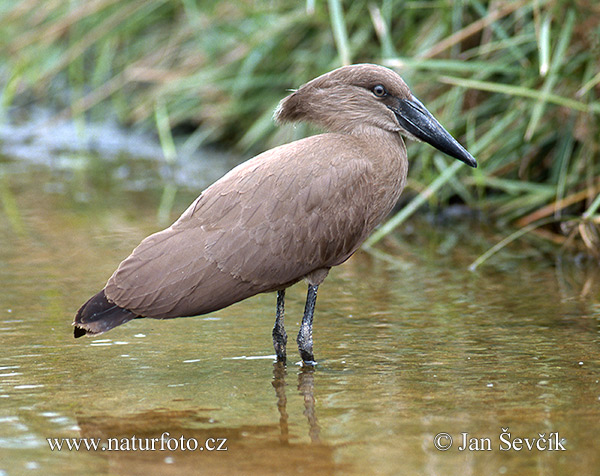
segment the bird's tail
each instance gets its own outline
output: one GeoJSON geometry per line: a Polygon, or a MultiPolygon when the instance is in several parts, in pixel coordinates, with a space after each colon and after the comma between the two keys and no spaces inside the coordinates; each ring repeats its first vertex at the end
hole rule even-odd
{"type": "Polygon", "coordinates": [[[73,322],[74,328],[74,337],[77,338],[87,334],[92,335],[100,334],[129,321],[135,318],[139,317],[130,311],[120,307],[113,303],[108,302],[104,289],[91,298],[79,309],[73,322]]]}

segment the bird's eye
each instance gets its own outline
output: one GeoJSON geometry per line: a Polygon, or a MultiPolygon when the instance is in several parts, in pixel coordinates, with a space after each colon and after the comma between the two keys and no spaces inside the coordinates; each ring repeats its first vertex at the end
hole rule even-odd
{"type": "Polygon", "coordinates": [[[380,97],[384,97],[387,93],[387,92],[384,86],[380,85],[375,85],[372,90],[375,96],[380,97]]]}

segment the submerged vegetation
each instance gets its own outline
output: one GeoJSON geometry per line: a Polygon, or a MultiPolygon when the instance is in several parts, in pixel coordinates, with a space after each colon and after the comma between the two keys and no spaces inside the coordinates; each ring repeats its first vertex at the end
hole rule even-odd
{"type": "Polygon", "coordinates": [[[414,144],[408,190],[413,191],[411,201],[367,242],[371,246],[425,203],[435,206],[460,201],[518,230],[498,245],[527,234],[600,255],[600,100],[600,6],[595,0],[479,1],[424,0],[340,1],[202,2],[190,0],[75,0],[70,2],[25,0],[0,6],[0,61],[0,90],[3,109],[42,102],[82,122],[114,117],[124,125],[141,125],[158,131],[168,162],[176,162],[178,153],[170,139],[172,131],[189,134],[185,146],[194,149],[209,141],[250,154],[306,133],[304,127],[275,129],[271,113],[287,90],[344,63],[367,62],[382,63],[399,71],[415,93],[480,162],[475,172],[425,146],[414,144]]]}

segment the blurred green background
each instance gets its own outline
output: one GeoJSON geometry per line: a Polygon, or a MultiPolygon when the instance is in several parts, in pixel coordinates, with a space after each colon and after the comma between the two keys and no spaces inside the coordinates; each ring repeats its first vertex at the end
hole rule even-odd
{"type": "Polygon", "coordinates": [[[42,105],[55,112],[55,118],[72,119],[81,127],[107,120],[157,133],[168,163],[176,165],[180,151],[172,137],[186,137],[187,149],[214,146],[246,156],[311,132],[305,127],[275,129],[271,113],[288,90],[340,65],[359,62],[380,63],[396,69],[430,110],[477,157],[480,167],[473,171],[425,146],[410,144],[411,169],[403,209],[367,243],[372,245],[425,203],[434,209],[459,202],[500,224],[512,227],[495,249],[524,235],[596,256],[600,255],[600,170],[598,117],[600,113],[600,4],[594,0],[491,1],[466,0],[398,1],[284,1],[102,0],[26,0],[15,2],[5,0],[0,3],[0,94],[4,118],[18,110],[42,105]]]}

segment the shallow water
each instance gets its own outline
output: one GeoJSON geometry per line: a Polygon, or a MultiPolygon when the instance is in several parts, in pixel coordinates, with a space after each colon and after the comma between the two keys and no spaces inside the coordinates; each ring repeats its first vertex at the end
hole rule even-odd
{"type": "MultiPolygon", "coordinates": [[[[144,236],[160,228],[155,215],[161,194],[159,166],[148,161],[126,162],[102,174],[102,161],[88,158],[66,168],[6,160],[0,163],[0,340],[0,476],[26,474],[196,474],[229,475],[245,474],[382,475],[409,474],[599,474],[600,392],[599,274],[596,264],[567,259],[554,263],[527,248],[505,251],[474,273],[467,271],[468,264],[494,242],[461,222],[435,224],[416,219],[386,249],[398,259],[389,261],[361,252],[332,272],[319,291],[314,329],[315,353],[319,363],[314,372],[300,369],[294,342],[304,303],[305,287],[300,283],[288,291],[286,305],[290,361],[287,368],[274,364],[271,337],[276,295],[261,295],[207,316],[166,321],[136,320],[96,338],[72,339],[71,320],[79,305],[102,286],[117,265],[144,236]],[[51,450],[47,439],[86,438],[81,444],[100,438],[98,450],[51,450]],[[543,438],[532,451],[515,438],[543,438]],[[138,177],[143,169],[145,186],[131,186],[130,177],[138,177]],[[454,439],[448,450],[437,450],[433,443],[449,444],[445,432],[454,439]],[[462,433],[468,433],[470,448],[461,451],[462,433]]],[[[194,198],[195,191],[179,190],[173,217],[194,198]]]]}

